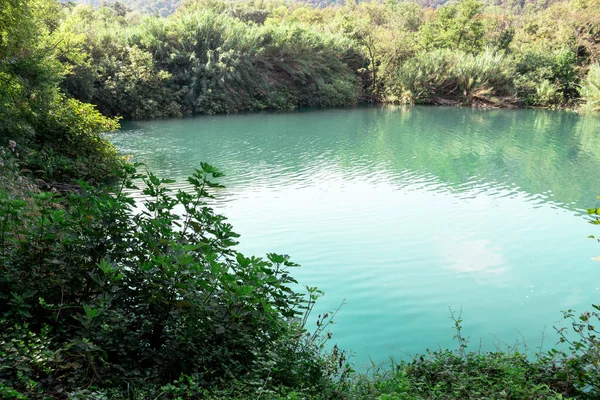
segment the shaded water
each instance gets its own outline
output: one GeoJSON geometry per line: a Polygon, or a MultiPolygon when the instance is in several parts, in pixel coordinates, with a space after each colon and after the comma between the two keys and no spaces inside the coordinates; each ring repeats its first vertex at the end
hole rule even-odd
{"type": "Polygon", "coordinates": [[[562,112],[523,110],[483,110],[415,107],[411,108],[374,108],[217,116],[126,123],[112,138],[122,152],[131,154],[159,176],[177,179],[181,184],[201,161],[209,162],[228,174],[222,182],[228,187],[218,194],[216,209],[225,214],[241,237],[240,249],[247,254],[262,255],[270,251],[290,254],[292,260],[303,265],[293,273],[300,282],[326,291],[316,312],[330,310],[347,300],[335,324],[333,342],[356,353],[356,365],[418,353],[430,348],[453,346],[448,307],[463,308],[464,334],[470,336],[475,347],[493,349],[494,336],[508,342],[523,338],[534,351],[546,326],[546,347],[557,342],[552,326],[561,320],[561,310],[572,308],[583,311],[593,302],[600,302],[600,263],[590,258],[600,254],[600,245],[586,236],[600,233],[584,219],[585,208],[595,206],[600,189],[600,119],[562,112]]]}

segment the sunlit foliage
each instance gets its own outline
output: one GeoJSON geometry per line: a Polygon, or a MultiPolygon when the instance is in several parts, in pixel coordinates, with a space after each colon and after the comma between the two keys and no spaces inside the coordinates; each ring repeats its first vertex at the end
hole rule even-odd
{"type": "Polygon", "coordinates": [[[113,146],[101,137],[101,132],[114,129],[118,126],[116,120],[107,119],[92,106],[67,97],[61,91],[59,86],[64,74],[69,72],[74,64],[81,62],[83,58],[77,48],[83,37],[69,34],[62,23],[65,15],[58,2],[38,0],[2,0],[0,11],[0,144],[5,146],[10,141],[17,143],[19,156],[36,177],[50,180],[80,178],[99,180],[106,176],[116,156],[113,146]]]}
{"type": "MultiPolygon", "coordinates": [[[[419,96],[403,94],[407,83],[402,81],[419,62],[429,62],[432,51],[449,50],[459,57],[451,62],[461,63],[459,53],[474,61],[468,68],[490,78],[484,62],[492,55],[502,60],[492,80],[503,81],[501,90],[490,89],[488,84],[478,92],[486,101],[474,101],[464,90],[444,91],[438,100],[449,96],[453,104],[499,106],[576,107],[581,102],[579,88],[588,68],[600,56],[600,3],[595,0],[560,2],[483,2],[476,0],[462,0],[455,2],[420,3],[405,1],[326,3],[320,5],[272,0],[238,2],[227,0],[190,0],[178,3],[177,11],[166,18],[142,12],[144,8],[128,2],[103,5],[68,7],[63,24],[75,39],[84,37],[80,47],[85,59],[76,61],[62,87],[73,97],[96,104],[104,114],[137,118],[150,118],[199,113],[212,113],[304,107],[334,107],[366,102],[414,102],[441,103],[435,99],[419,100],[419,96]]],[[[448,74],[462,66],[452,65],[443,71],[448,74]]],[[[431,91],[428,87],[414,87],[412,92],[431,91]]]]}

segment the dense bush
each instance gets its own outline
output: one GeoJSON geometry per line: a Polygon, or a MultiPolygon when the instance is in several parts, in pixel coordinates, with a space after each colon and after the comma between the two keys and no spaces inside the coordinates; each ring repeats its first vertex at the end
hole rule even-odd
{"type": "Polygon", "coordinates": [[[559,356],[562,368],[557,375],[563,382],[574,387],[577,394],[585,398],[598,398],[600,394],[600,339],[597,325],[600,321],[600,305],[592,305],[593,309],[577,315],[573,309],[563,312],[563,317],[571,323],[571,330],[567,327],[557,329],[561,337],[560,342],[568,345],[568,350],[552,350],[549,356],[555,358],[559,356]],[[571,335],[572,330],[576,336],[571,335]]]}
{"type": "Polygon", "coordinates": [[[353,387],[355,399],[428,399],[432,398],[455,399],[475,398],[480,399],[561,399],[561,392],[550,386],[558,383],[545,364],[528,360],[525,355],[517,353],[512,354],[503,352],[485,353],[470,353],[463,356],[451,350],[439,350],[419,356],[408,362],[392,363],[387,366],[374,366],[370,374],[357,379],[353,387]]]}
{"type": "Polygon", "coordinates": [[[509,99],[513,94],[512,81],[513,75],[512,60],[505,56],[486,53],[475,56],[468,54],[446,50],[437,50],[427,53],[423,53],[405,62],[396,73],[393,86],[388,89],[387,101],[409,104],[450,104],[455,101],[465,104],[472,104],[477,101],[492,104],[501,104],[509,99]]]}
{"type": "Polygon", "coordinates": [[[88,61],[77,66],[63,84],[64,89],[71,95],[83,101],[92,101],[104,114],[140,118],[148,118],[197,113],[225,113],[269,109],[291,109],[302,106],[315,107],[336,107],[356,104],[361,95],[361,88],[354,72],[362,63],[360,54],[353,48],[351,41],[338,35],[319,33],[294,24],[280,25],[258,25],[253,22],[245,22],[225,12],[203,9],[192,9],[166,19],[147,17],[129,27],[117,18],[107,22],[100,12],[92,12],[84,8],[76,8],[69,18],[73,31],[92,24],[84,46],[88,61]]]}
{"type": "MultiPolygon", "coordinates": [[[[368,373],[355,375],[346,389],[353,399],[463,399],[467,398],[488,399],[561,399],[566,398],[597,399],[600,394],[600,342],[596,326],[600,319],[600,306],[593,305],[594,312],[585,312],[578,316],[571,310],[564,312],[564,319],[571,322],[571,327],[556,328],[561,337],[560,342],[568,344],[568,349],[553,349],[546,353],[540,351],[532,355],[524,343],[517,342],[513,345],[498,343],[494,352],[469,351],[469,338],[462,335],[462,318],[451,311],[451,316],[454,321],[458,346],[456,350],[442,349],[415,356],[411,359],[398,362],[392,359],[388,365],[373,365],[368,373]]],[[[593,214],[598,215],[600,210],[593,210],[593,214]]]]}
{"type": "Polygon", "coordinates": [[[576,72],[576,54],[567,48],[552,52],[529,51],[519,56],[517,60],[517,71],[515,83],[518,94],[526,105],[548,107],[571,103],[577,96],[577,86],[578,76],[576,72]]]}
{"type": "Polygon", "coordinates": [[[50,180],[69,180],[79,178],[95,181],[104,180],[115,163],[117,153],[113,146],[102,138],[102,132],[118,128],[117,120],[106,118],[92,106],[67,97],[60,91],[59,85],[67,66],[59,61],[57,54],[68,54],[70,50],[59,28],[62,12],[57,3],[37,0],[15,1],[2,1],[0,16],[0,146],[7,146],[10,141],[16,142],[23,168],[28,169],[35,177],[50,180]]]}
{"type": "Polygon", "coordinates": [[[600,64],[593,64],[590,69],[586,78],[582,86],[581,91],[582,97],[585,102],[585,108],[594,111],[600,111],[600,64]]]}
{"type": "Polygon", "coordinates": [[[197,391],[234,388],[238,381],[255,391],[284,387],[321,393],[326,397],[335,390],[331,379],[345,368],[343,353],[335,351],[331,356],[321,355],[322,343],[319,336],[331,317],[323,316],[316,334],[308,337],[303,326],[319,291],[310,287],[308,299],[290,288],[295,282],[288,270],[296,266],[287,256],[268,254],[266,258],[246,257],[233,249],[237,236],[223,217],[214,213],[206,203],[210,191],[222,187],[210,180],[221,175],[216,169],[205,164],[189,180],[194,192],[172,193],[165,185],[171,182],[148,174],[137,174],[131,165],[120,173],[120,184],[113,193],[87,187],[63,199],[51,193],[42,193],[24,200],[1,193],[0,198],[0,317],[0,388],[33,397],[54,393],[61,396],[92,387],[102,391],[155,390],[185,375],[195,383],[197,391]],[[144,194],[148,197],[139,213],[126,191],[133,187],[132,178],[141,178],[145,185],[144,194]]]}
{"type": "Polygon", "coordinates": [[[85,57],[69,61],[74,65],[63,84],[64,91],[80,100],[95,103],[104,114],[136,118],[150,118],[199,113],[223,113],[268,109],[285,110],[300,107],[333,107],[351,105],[364,101],[487,106],[577,107],[580,96],[579,85],[585,78],[588,66],[599,59],[600,20],[590,16],[599,13],[600,3],[574,1],[539,6],[531,4],[501,4],[491,12],[482,2],[467,0],[445,4],[435,10],[420,7],[415,3],[388,1],[381,4],[364,2],[335,5],[322,9],[295,3],[284,4],[277,0],[240,2],[224,0],[196,0],[187,2],[168,18],[145,16],[116,5],[101,7],[96,10],[82,6],[68,8],[62,27],[73,36],[83,37],[79,45],[85,57]]]}

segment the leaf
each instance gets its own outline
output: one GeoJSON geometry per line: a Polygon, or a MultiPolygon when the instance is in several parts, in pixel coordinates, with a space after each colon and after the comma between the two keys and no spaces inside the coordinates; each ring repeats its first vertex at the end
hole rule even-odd
{"type": "Polygon", "coordinates": [[[88,305],[83,305],[83,308],[86,314],[89,318],[93,318],[97,316],[98,314],[98,309],[94,308],[92,308],[88,305]]]}
{"type": "Polygon", "coordinates": [[[156,186],[160,185],[160,181],[159,178],[154,175],[155,174],[150,173],[149,175],[149,179],[152,184],[156,186]]]}

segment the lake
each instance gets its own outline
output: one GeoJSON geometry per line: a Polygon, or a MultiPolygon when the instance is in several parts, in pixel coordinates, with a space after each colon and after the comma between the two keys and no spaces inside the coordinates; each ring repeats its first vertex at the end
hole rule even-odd
{"type": "Polygon", "coordinates": [[[286,254],[303,266],[293,272],[301,284],[320,287],[326,294],[318,304],[316,313],[335,309],[346,300],[333,327],[333,343],[354,353],[357,367],[387,360],[390,355],[399,358],[441,347],[455,347],[449,309],[463,310],[463,335],[471,337],[472,348],[494,349],[500,340],[510,344],[523,339],[534,353],[545,329],[545,350],[557,343],[553,326],[561,323],[561,310],[572,308],[582,312],[600,299],[600,262],[591,259],[600,254],[600,244],[587,236],[600,233],[600,229],[587,223],[586,208],[597,206],[596,196],[600,194],[600,118],[565,112],[532,110],[482,110],[435,107],[370,107],[353,109],[211,116],[123,123],[122,130],[110,136],[118,148],[159,176],[178,180],[176,187],[185,187],[185,179],[203,160],[220,168],[227,176],[221,181],[228,187],[218,193],[215,205],[241,235],[239,248],[244,254],[261,255],[272,251],[286,254]]]}

